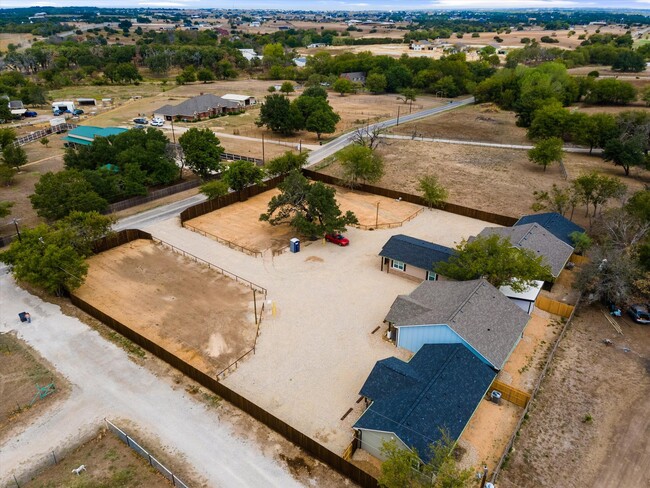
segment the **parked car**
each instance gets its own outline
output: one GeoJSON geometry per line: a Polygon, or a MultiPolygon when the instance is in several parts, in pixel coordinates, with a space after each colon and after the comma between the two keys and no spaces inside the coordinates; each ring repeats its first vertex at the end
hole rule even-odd
{"type": "Polygon", "coordinates": [[[144,125],[140,124],[136,124],[134,127],[134,129],[138,130],[142,130],[146,128],[144,125]]]}
{"type": "Polygon", "coordinates": [[[137,117],[139,118],[134,118],[133,121],[135,124],[139,124],[144,125],[148,124],[148,120],[147,119],[142,117],[137,117]]]}
{"type": "Polygon", "coordinates": [[[629,307],[627,311],[630,316],[636,323],[643,324],[650,324],[650,310],[647,305],[639,304],[634,304],[629,307]]]}
{"type": "Polygon", "coordinates": [[[59,116],[63,115],[63,112],[60,110],[54,110],[53,113],[54,116],[59,116]]]}
{"type": "Polygon", "coordinates": [[[345,246],[349,245],[349,239],[348,239],[341,234],[339,233],[335,233],[337,234],[329,234],[325,235],[325,239],[330,242],[336,244],[340,246],[345,246]]]}
{"type": "Polygon", "coordinates": [[[163,119],[155,118],[151,120],[151,126],[156,127],[163,127],[164,123],[164,121],[163,119]]]}
{"type": "Polygon", "coordinates": [[[35,117],[39,114],[37,112],[33,111],[27,111],[23,114],[25,118],[26,117],[35,117]]]}
{"type": "Polygon", "coordinates": [[[71,113],[75,116],[78,116],[84,114],[84,110],[80,109],[76,109],[71,113]]]}

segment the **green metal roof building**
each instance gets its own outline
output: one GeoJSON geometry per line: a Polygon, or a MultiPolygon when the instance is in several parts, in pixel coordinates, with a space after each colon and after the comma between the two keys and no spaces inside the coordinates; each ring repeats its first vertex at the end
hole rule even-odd
{"type": "Polygon", "coordinates": [[[65,137],[62,138],[64,142],[70,144],[91,145],[95,137],[106,137],[122,133],[128,130],[123,128],[115,127],[109,127],[105,128],[92,126],[79,126],[74,129],[70,130],[65,137]]]}

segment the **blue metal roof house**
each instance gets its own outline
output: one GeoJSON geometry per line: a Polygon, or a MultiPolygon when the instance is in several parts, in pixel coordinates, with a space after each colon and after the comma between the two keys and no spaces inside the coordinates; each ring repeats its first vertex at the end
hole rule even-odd
{"type": "Polygon", "coordinates": [[[432,270],[438,262],[445,262],[457,252],[453,249],[409,236],[398,234],[390,238],[383,247],[379,254],[381,258],[381,271],[385,268],[387,273],[392,272],[401,273],[411,278],[436,281],[439,276],[432,270]]]}
{"type": "Polygon", "coordinates": [[[61,139],[67,144],[90,145],[96,137],[108,137],[112,135],[116,135],[127,131],[127,129],[116,127],[109,127],[105,128],[92,126],[78,126],[68,132],[66,136],[61,139]]]}
{"type": "Polygon", "coordinates": [[[547,212],[549,213],[533,214],[522,216],[513,226],[518,226],[532,223],[536,223],[540,225],[556,237],[572,247],[574,243],[570,237],[570,233],[577,232],[584,233],[585,229],[556,212],[547,212]]]}
{"type": "Polygon", "coordinates": [[[477,358],[497,370],[501,369],[518,343],[529,320],[530,316],[500,291],[483,279],[459,282],[455,281],[424,281],[408,295],[401,295],[396,298],[384,320],[389,323],[389,337],[394,340],[396,345],[417,353],[425,344],[462,344],[475,354],[477,358]]]}
{"type": "Polygon", "coordinates": [[[415,448],[422,461],[429,461],[429,446],[441,438],[441,429],[445,430],[454,441],[459,438],[497,374],[495,370],[481,361],[462,344],[433,344],[423,346],[407,363],[393,357],[378,361],[369,375],[360,392],[370,405],[354,425],[360,447],[381,460],[386,460],[380,451],[384,442],[395,439],[399,447],[406,449],[415,448]]]}

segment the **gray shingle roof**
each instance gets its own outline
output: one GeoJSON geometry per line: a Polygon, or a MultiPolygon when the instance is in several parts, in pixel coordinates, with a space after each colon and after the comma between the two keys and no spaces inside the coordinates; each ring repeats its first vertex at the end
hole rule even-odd
{"type": "Polygon", "coordinates": [[[456,440],[461,434],[496,375],[495,371],[479,359],[462,344],[430,344],[422,347],[407,364],[396,358],[390,358],[377,362],[359,393],[374,401],[354,425],[354,429],[362,429],[392,432],[409,447],[415,447],[422,459],[428,460],[430,445],[441,438],[441,427],[447,430],[452,439],[456,440]]]}
{"type": "Polygon", "coordinates": [[[485,237],[490,236],[495,234],[504,237],[509,238],[513,246],[531,250],[535,252],[537,256],[542,256],[544,263],[551,267],[551,272],[554,277],[558,276],[566,264],[573,252],[573,247],[568,244],[557,237],[540,225],[536,223],[517,225],[513,227],[489,227],[484,229],[479,235],[485,237]]]}
{"type": "Polygon", "coordinates": [[[443,324],[447,325],[496,368],[501,369],[518,341],[530,317],[521,309],[487,281],[482,279],[461,282],[447,281],[424,281],[409,295],[401,295],[397,297],[385,319],[397,326],[410,326],[443,324]]]}
{"type": "Polygon", "coordinates": [[[379,255],[385,257],[402,262],[415,267],[427,270],[433,270],[436,263],[445,262],[456,252],[453,249],[419,239],[400,234],[391,237],[383,247],[379,255]]]}
{"type": "Polygon", "coordinates": [[[204,95],[197,96],[185,101],[175,106],[170,105],[166,105],[153,112],[153,113],[174,116],[187,116],[192,117],[196,113],[204,113],[216,108],[222,107],[229,108],[239,108],[239,104],[235,102],[210,94],[202,94],[204,95]]]}
{"type": "Polygon", "coordinates": [[[585,232],[585,229],[556,212],[547,212],[549,213],[532,214],[521,217],[514,225],[517,226],[533,223],[539,224],[558,238],[569,245],[573,244],[570,234],[574,232],[585,232]]]}

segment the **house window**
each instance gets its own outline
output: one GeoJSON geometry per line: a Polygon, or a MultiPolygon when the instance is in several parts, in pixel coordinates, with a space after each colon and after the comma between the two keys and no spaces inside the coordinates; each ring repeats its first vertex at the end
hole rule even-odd
{"type": "Polygon", "coordinates": [[[392,259],[391,267],[394,269],[400,270],[401,271],[405,271],[405,263],[399,261],[393,260],[392,259]]]}
{"type": "Polygon", "coordinates": [[[438,277],[436,273],[432,271],[427,271],[426,280],[431,281],[436,281],[438,277]]]}

